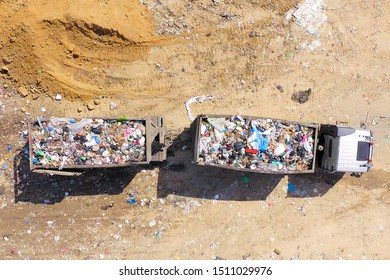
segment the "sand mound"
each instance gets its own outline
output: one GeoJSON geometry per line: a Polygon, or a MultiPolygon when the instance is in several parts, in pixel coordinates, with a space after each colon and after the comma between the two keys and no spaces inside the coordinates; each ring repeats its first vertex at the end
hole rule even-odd
{"type": "Polygon", "coordinates": [[[63,1],[56,3],[40,0],[34,0],[26,2],[1,2],[0,6],[9,15],[2,18],[0,55],[9,63],[10,74],[15,84],[28,84],[35,83],[50,95],[59,92],[70,98],[91,98],[97,95],[105,95],[110,94],[105,88],[107,74],[115,65],[140,59],[147,53],[151,45],[157,42],[157,38],[153,34],[153,25],[151,16],[145,7],[136,0],[92,1],[63,1]]]}

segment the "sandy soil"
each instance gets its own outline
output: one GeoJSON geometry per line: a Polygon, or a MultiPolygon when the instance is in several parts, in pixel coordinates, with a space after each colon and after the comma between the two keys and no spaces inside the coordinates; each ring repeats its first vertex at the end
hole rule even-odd
{"type": "Polygon", "coordinates": [[[24,0],[14,1],[0,0],[1,19],[0,30],[0,108],[0,138],[0,259],[213,259],[217,258],[232,259],[390,259],[390,197],[389,193],[390,175],[390,78],[390,21],[390,3],[385,1],[343,0],[325,0],[324,13],[329,17],[314,36],[291,21],[285,22],[285,13],[300,1],[232,1],[112,0],[64,1],[24,0]],[[214,100],[191,106],[193,115],[204,113],[240,114],[324,123],[343,123],[356,127],[364,123],[373,131],[376,139],[374,159],[375,167],[359,179],[346,174],[336,175],[275,176],[252,174],[195,166],[192,162],[191,145],[187,129],[190,125],[184,104],[189,98],[204,94],[214,95],[214,100]],[[55,116],[133,116],[164,115],[171,145],[167,162],[146,167],[89,172],[77,178],[38,175],[28,171],[22,134],[26,129],[26,117],[55,116]],[[290,99],[293,91],[309,89],[314,92],[307,103],[299,104],[290,99]],[[309,44],[318,39],[322,44],[312,51],[301,47],[309,44]],[[292,194],[287,188],[287,181],[298,187],[292,194]],[[125,200],[134,195],[138,203],[130,205],[125,200]],[[243,176],[249,176],[249,183],[244,183],[243,176]],[[62,101],[54,100],[61,93],[62,101]]]}

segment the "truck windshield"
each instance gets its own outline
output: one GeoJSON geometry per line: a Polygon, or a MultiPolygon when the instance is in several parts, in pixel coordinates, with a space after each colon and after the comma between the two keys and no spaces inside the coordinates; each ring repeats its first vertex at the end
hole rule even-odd
{"type": "Polygon", "coordinates": [[[370,143],[366,142],[359,141],[358,143],[357,160],[358,161],[365,161],[369,160],[370,152],[370,143]]]}

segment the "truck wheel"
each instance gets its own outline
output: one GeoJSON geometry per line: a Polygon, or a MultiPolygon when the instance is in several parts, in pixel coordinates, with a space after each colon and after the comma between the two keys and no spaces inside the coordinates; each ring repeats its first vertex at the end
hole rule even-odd
{"type": "Polygon", "coordinates": [[[350,175],[357,178],[359,178],[364,174],[361,172],[355,172],[350,175]]]}

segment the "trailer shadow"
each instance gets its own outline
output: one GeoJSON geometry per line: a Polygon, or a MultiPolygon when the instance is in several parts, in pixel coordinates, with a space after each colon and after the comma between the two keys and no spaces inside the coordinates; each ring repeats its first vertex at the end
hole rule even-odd
{"type": "Polygon", "coordinates": [[[67,196],[73,196],[94,195],[103,194],[114,195],[122,193],[124,188],[130,183],[135,176],[141,169],[137,167],[114,168],[100,169],[93,169],[85,171],[81,176],[60,176],[45,174],[41,174],[30,171],[27,151],[29,146],[26,146],[22,149],[18,150],[14,158],[13,166],[14,172],[14,183],[15,203],[22,202],[28,202],[36,204],[52,204],[60,202],[67,196]]]}
{"type": "Polygon", "coordinates": [[[220,168],[212,166],[200,166],[195,164],[193,160],[193,149],[194,143],[192,143],[191,130],[187,129],[177,136],[169,147],[167,160],[160,168],[157,193],[159,198],[164,198],[171,194],[187,197],[210,199],[243,201],[266,200],[270,193],[278,186],[286,191],[286,197],[317,197],[325,194],[342,178],[344,174],[326,174],[321,172],[317,172],[313,174],[291,175],[287,175],[288,182],[284,179],[286,175],[264,174],[239,171],[220,168]]]}
{"type": "MultiPolygon", "coordinates": [[[[183,160],[184,161],[163,166],[160,170],[157,194],[159,198],[163,198],[171,194],[188,197],[210,199],[243,201],[260,200],[265,200],[268,196],[275,188],[284,177],[280,176],[261,174],[251,174],[238,171],[230,170],[207,166],[198,166],[183,160]]],[[[190,156],[190,153],[181,153],[186,155],[190,156]]]]}
{"type": "Polygon", "coordinates": [[[159,198],[164,198],[171,194],[187,197],[210,199],[243,201],[260,200],[265,200],[285,176],[281,175],[274,175],[254,173],[231,170],[210,166],[202,166],[196,165],[193,161],[193,154],[192,131],[191,129],[185,129],[182,133],[178,134],[169,146],[168,151],[168,157],[166,162],[160,166],[157,194],[159,198]]]}

